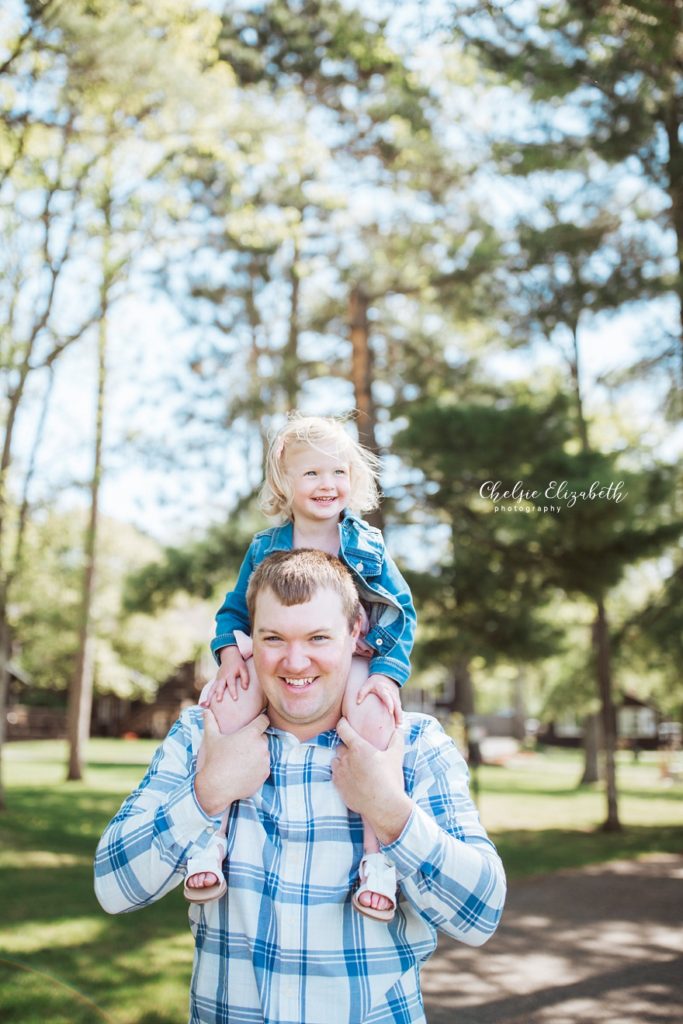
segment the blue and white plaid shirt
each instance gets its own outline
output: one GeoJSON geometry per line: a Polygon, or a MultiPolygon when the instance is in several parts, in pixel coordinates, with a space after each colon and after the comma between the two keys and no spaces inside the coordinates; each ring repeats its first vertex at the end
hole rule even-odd
{"type": "MultiPolygon", "coordinates": [[[[347,809],[331,780],[331,764],[340,740],[332,730],[303,743],[288,733],[269,728],[271,775],[252,799],[239,801],[231,808],[225,871],[229,891],[222,899],[203,905],[190,904],[189,917],[196,944],[190,998],[189,1024],[425,1024],[418,970],[436,948],[437,928],[470,945],[481,945],[496,930],[506,893],[503,867],[481,824],[468,792],[466,764],[434,718],[406,713],[404,773],[406,791],[416,805],[399,839],[382,849],[396,866],[399,888],[398,910],[390,925],[367,918],[352,908],[351,895],[357,883],[363,836],[361,818],[347,809]]],[[[193,784],[197,753],[202,737],[201,709],[189,708],[180,717],[157,752],[141,784],[126,800],[100,839],[95,862],[95,887],[100,904],[110,913],[128,912],[160,899],[183,880],[185,863],[193,848],[206,846],[221,820],[207,816],[195,799],[193,784]]]]}

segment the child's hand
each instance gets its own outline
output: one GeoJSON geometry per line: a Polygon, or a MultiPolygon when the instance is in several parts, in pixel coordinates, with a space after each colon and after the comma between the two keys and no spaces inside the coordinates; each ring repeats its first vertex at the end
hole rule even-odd
{"type": "Polygon", "coordinates": [[[230,646],[221,649],[220,655],[221,659],[221,665],[201,705],[208,707],[214,696],[218,701],[222,701],[227,690],[233,700],[237,700],[239,684],[246,691],[249,686],[249,675],[245,660],[236,646],[230,646]]]}
{"type": "Polygon", "coordinates": [[[385,675],[376,673],[370,675],[358,692],[357,704],[361,703],[369,693],[373,693],[380,699],[394,719],[396,726],[400,726],[402,719],[402,710],[400,701],[398,684],[385,675]]]}

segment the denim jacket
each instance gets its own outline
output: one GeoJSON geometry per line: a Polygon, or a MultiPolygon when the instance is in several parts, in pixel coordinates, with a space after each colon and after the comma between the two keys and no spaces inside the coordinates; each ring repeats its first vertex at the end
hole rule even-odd
{"type": "MultiPolygon", "coordinates": [[[[340,545],[339,557],[351,571],[362,601],[367,608],[370,626],[364,640],[376,652],[370,659],[370,672],[384,674],[402,686],[410,675],[410,657],[415,633],[416,615],[408,586],[386,550],[381,532],[345,509],[339,524],[340,545]]],[[[256,566],[275,551],[291,550],[293,545],[293,522],[289,522],[257,533],[252,540],[240,569],[234,589],[228,593],[216,616],[216,634],[211,644],[211,649],[218,663],[220,649],[235,644],[234,629],[251,632],[246,602],[246,593],[249,580],[256,566]]]]}

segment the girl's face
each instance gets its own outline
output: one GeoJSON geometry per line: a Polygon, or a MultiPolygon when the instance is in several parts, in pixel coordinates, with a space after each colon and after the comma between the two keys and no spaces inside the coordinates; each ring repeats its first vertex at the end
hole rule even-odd
{"type": "Polygon", "coordinates": [[[302,521],[314,522],[337,521],[347,503],[350,492],[350,465],[338,457],[331,448],[315,448],[306,444],[296,444],[285,451],[285,468],[292,492],[292,517],[301,525],[302,521]]]}

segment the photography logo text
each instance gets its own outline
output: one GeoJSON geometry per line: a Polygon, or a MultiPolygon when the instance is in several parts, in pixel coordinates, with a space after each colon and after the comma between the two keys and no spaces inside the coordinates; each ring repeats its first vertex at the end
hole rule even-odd
{"type": "Polygon", "coordinates": [[[510,512],[559,514],[562,509],[571,509],[579,502],[611,501],[618,504],[627,497],[623,481],[611,481],[607,484],[595,480],[585,489],[574,488],[566,481],[551,481],[543,487],[527,487],[523,481],[516,481],[511,488],[500,481],[486,480],[479,489],[480,496],[494,503],[494,512],[510,512]]]}

